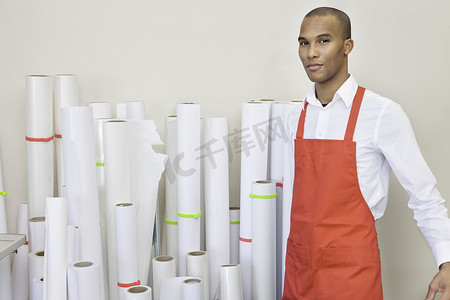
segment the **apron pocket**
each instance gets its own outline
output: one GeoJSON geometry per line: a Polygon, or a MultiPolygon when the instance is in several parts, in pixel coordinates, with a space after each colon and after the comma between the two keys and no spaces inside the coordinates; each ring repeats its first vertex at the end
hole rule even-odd
{"type": "Polygon", "coordinates": [[[308,248],[297,244],[288,239],[287,241],[285,278],[284,286],[283,299],[284,300],[310,299],[310,297],[304,297],[304,294],[307,293],[307,289],[311,286],[310,274],[309,265],[310,267],[309,257],[310,257],[308,248]]]}
{"type": "Polygon", "coordinates": [[[300,245],[296,243],[289,239],[287,241],[287,254],[291,256],[296,261],[301,265],[306,267],[310,266],[310,258],[309,251],[308,247],[300,245]]]}
{"type": "Polygon", "coordinates": [[[341,248],[322,248],[320,251],[320,258],[318,274],[318,299],[333,299],[374,300],[378,300],[382,299],[380,256],[379,249],[341,248]]]}

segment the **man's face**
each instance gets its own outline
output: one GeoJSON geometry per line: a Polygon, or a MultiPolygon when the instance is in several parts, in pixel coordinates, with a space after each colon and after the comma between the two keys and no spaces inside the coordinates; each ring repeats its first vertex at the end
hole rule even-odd
{"type": "Polygon", "coordinates": [[[336,17],[332,16],[314,16],[305,18],[302,23],[300,30],[299,41],[299,55],[308,76],[310,80],[316,83],[324,83],[332,81],[345,81],[348,75],[347,70],[347,55],[351,50],[353,43],[350,39],[344,40],[340,26],[336,17]],[[351,44],[349,48],[349,40],[351,44]]]}

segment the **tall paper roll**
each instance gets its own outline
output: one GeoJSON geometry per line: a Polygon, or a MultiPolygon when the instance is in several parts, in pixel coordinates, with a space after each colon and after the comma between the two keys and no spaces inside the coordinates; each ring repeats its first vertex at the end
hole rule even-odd
{"type": "Polygon", "coordinates": [[[233,264],[238,264],[239,262],[239,242],[240,220],[240,208],[238,207],[230,207],[229,209],[230,225],[230,263],[233,264]]]}
{"type": "Polygon", "coordinates": [[[186,277],[182,276],[184,277],[178,277],[170,278],[166,279],[161,282],[161,289],[160,300],[182,300],[182,285],[184,281],[188,279],[192,279],[192,277],[186,277]]]}
{"type": "Polygon", "coordinates": [[[141,284],[138,280],[138,270],[137,247],[137,233],[136,206],[132,203],[122,203],[116,205],[115,209],[116,217],[116,230],[117,252],[117,282],[119,299],[125,299],[125,292],[126,288],[141,284]]]}
{"type": "Polygon", "coordinates": [[[224,238],[230,236],[229,200],[229,174],[228,151],[228,142],[225,140],[228,135],[228,123],[227,118],[204,118],[204,140],[203,144],[204,158],[205,201],[206,235],[206,247],[209,257],[209,297],[212,298],[219,286],[219,266],[230,263],[230,239],[224,238]]]}
{"type": "Polygon", "coordinates": [[[144,102],[140,101],[130,101],[126,103],[127,115],[127,119],[132,120],[143,120],[145,115],[144,102]]]}
{"type": "Polygon", "coordinates": [[[203,298],[205,300],[209,300],[209,254],[205,251],[194,251],[190,252],[186,255],[186,259],[187,275],[190,276],[199,278],[202,280],[203,298]]]}
{"type": "Polygon", "coordinates": [[[61,121],[60,108],[65,107],[75,106],[79,105],[78,96],[78,80],[76,75],[72,74],[59,74],[54,77],[53,99],[54,101],[54,121],[55,143],[55,147],[57,183],[58,196],[60,197],[64,196],[63,192],[64,184],[63,153],[62,146],[62,136],[61,121]]]}
{"type": "Polygon", "coordinates": [[[200,164],[198,151],[200,148],[200,104],[187,103],[177,105],[177,135],[178,169],[178,248],[179,270],[179,275],[186,275],[186,253],[200,249],[200,217],[201,213],[200,208],[200,164]]]}
{"type": "MultiPolygon", "coordinates": [[[[178,260],[178,237],[177,235],[178,231],[177,210],[178,196],[177,171],[175,162],[177,154],[177,120],[176,116],[168,116],[166,119],[165,129],[166,145],[166,153],[168,156],[168,161],[166,166],[165,177],[165,221],[166,245],[167,255],[174,257],[177,262],[178,260]]],[[[178,263],[176,267],[178,271],[178,263]]]]}
{"type": "Polygon", "coordinates": [[[204,291],[202,280],[200,279],[195,278],[191,278],[183,281],[182,286],[182,300],[204,300],[204,296],[203,289],[204,291]]]}
{"type": "Polygon", "coordinates": [[[152,300],[152,292],[151,288],[147,286],[139,285],[140,286],[136,286],[128,288],[125,292],[126,296],[125,300],[152,300]]]}
{"type": "Polygon", "coordinates": [[[29,241],[30,249],[31,251],[35,251],[40,249],[44,249],[45,245],[45,217],[43,216],[41,217],[35,217],[30,219],[29,222],[29,241]]]}
{"type": "MultiPolygon", "coordinates": [[[[25,244],[19,247],[16,254],[14,258],[12,269],[12,298],[18,300],[28,300],[29,294],[28,271],[28,257],[29,249],[28,240],[25,244]]],[[[27,239],[28,239],[28,204],[19,204],[18,210],[17,225],[17,234],[25,234],[27,239]]]]}
{"type": "Polygon", "coordinates": [[[243,300],[243,295],[241,278],[241,274],[240,265],[224,265],[220,267],[220,300],[243,300]]]}
{"type": "Polygon", "coordinates": [[[48,197],[46,200],[46,236],[44,264],[44,298],[48,300],[58,300],[67,299],[67,290],[66,280],[67,246],[66,234],[67,222],[67,206],[65,198],[57,197],[48,197]]]}
{"type": "Polygon", "coordinates": [[[87,261],[98,262],[102,266],[102,250],[99,211],[98,190],[97,190],[95,158],[94,136],[92,110],[90,107],[83,106],[81,107],[65,107],[61,109],[63,140],[65,183],[65,192],[67,200],[68,212],[67,224],[78,226],[79,234],[79,259],[87,261]]]}
{"type": "Polygon", "coordinates": [[[44,279],[42,278],[34,278],[31,284],[31,300],[42,300],[44,299],[43,295],[44,285],[44,279]]]}
{"type": "Polygon", "coordinates": [[[113,117],[112,112],[112,104],[108,102],[91,102],[87,105],[92,108],[93,112],[93,116],[94,120],[97,119],[110,119],[113,117]]]}
{"type": "Polygon", "coordinates": [[[45,215],[45,198],[49,196],[53,196],[54,182],[54,171],[53,140],[54,136],[53,127],[52,79],[50,76],[40,75],[26,76],[26,102],[27,122],[26,131],[27,149],[28,179],[28,198],[29,218],[45,215]]]}
{"type": "Polygon", "coordinates": [[[127,104],[125,103],[117,103],[116,106],[116,118],[119,119],[127,119],[127,104]]]}
{"type": "Polygon", "coordinates": [[[252,270],[253,286],[253,296],[255,299],[268,300],[276,299],[276,187],[275,182],[267,181],[257,181],[252,183],[252,193],[249,197],[252,198],[252,270]]]}
{"type": "MultiPolygon", "coordinates": [[[[12,292],[11,269],[10,258],[11,257],[7,256],[0,261],[0,299],[12,300],[12,292]]],[[[4,193],[2,176],[1,167],[0,163],[0,191],[2,192],[0,196],[0,233],[8,233],[6,219],[6,215],[4,193]]]]}
{"type": "Polygon", "coordinates": [[[269,130],[270,102],[251,101],[243,103],[242,112],[241,161],[240,211],[240,243],[239,252],[242,275],[244,298],[246,300],[252,300],[252,270],[251,266],[252,256],[252,230],[251,199],[248,197],[251,192],[251,183],[256,180],[267,179],[268,167],[268,148],[269,130]]]}
{"type": "Polygon", "coordinates": [[[68,271],[67,275],[68,279],[68,300],[96,300],[101,298],[103,291],[101,284],[102,278],[101,271],[102,273],[101,266],[97,263],[85,261],[80,261],[72,263],[68,267],[68,271]]]}
{"type": "MultiPolygon", "coordinates": [[[[34,299],[33,298],[32,292],[33,292],[32,288],[32,284],[33,280],[37,279],[38,280],[42,278],[43,278],[44,272],[44,250],[42,249],[40,250],[34,251],[29,253],[29,286],[30,298],[34,299]]],[[[43,294],[43,289],[42,292],[43,294]]]]}
{"type": "Polygon", "coordinates": [[[160,256],[153,258],[153,288],[154,300],[160,300],[160,286],[162,281],[168,278],[176,277],[176,260],[171,256],[160,256]]]}

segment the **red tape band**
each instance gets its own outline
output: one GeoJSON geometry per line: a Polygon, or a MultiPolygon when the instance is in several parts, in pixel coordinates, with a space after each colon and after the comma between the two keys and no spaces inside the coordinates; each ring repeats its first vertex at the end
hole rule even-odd
{"type": "Polygon", "coordinates": [[[276,185],[276,186],[281,187],[283,187],[283,183],[281,183],[277,182],[276,185]]]}
{"type": "Polygon", "coordinates": [[[246,242],[251,243],[252,241],[252,239],[248,239],[240,237],[239,236],[239,240],[243,242],[246,242]]]}
{"type": "Polygon", "coordinates": [[[62,138],[62,134],[55,134],[55,138],[62,138]]]}
{"type": "Polygon", "coordinates": [[[24,244],[24,245],[28,245],[29,242],[27,240],[24,244]]]}
{"type": "Polygon", "coordinates": [[[25,137],[26,141],[35,142],[49,142],[53,140],[54,138],[54,136],[53,136],[46,138],[32,138],[27,136],[25,137]]]}
{"type": "Polygon", "coordinates": [[[117,285],[120,287],[126,288],[131,287],[138,285],[140,285],[140,281],[138,279],[138,281],[131,283],[126,284],[124,283],[119,283],[118,281],[117,285]]]}

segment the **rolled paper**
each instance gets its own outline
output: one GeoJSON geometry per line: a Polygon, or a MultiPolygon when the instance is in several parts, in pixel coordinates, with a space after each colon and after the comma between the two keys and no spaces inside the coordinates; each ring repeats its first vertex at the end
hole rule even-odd
{"type": "Polygon", "coordinates": [[[93,112],[93,118],[94,120],[99,119],[110,119],[113,117],[112,112],[112,104],[108,102],[91,102],[87,104],[89,105],[88,106],[92,108],[93,112]]]}
{"type": "Polygon", "coordinates": [[[188,279],[192,279],[192,277],[188,277],[182,276],[183,277],[178,277],[170,278],[166,279],[161,282],[160,299],[161,300],[181,300],[182,298],[182,285],[184,281],[188,279]]]}
{"type": "MultiPolygon", "coordinates": [[[[226,238],[230,236],[229,200],[229,173],[228,150],[228,142],[225,140],[228,135],[228,122],[227,118],[204,118],[204,141],[203,145],[204,157],[205,205],[206,227],[206,247],[209,257],[209,297],[212,299],[219,286],[219,266],[230,263],[230,239],[226,238]]],[[[206,285],[204,280],[204,286],[206,285]]]]}
{"type": "Polygon", "coordinates": [[[73,225],[67,225],[67,264],[70,264],[76,261],[80,261],[79,246],[79,231],[77,227],[73,225]]]}
{"type": "Polygon", "coordinates": [[[60,111],[62,107],[79,106],[78,93],[78,80],[76,75],[72,74],[59,74],[54,77],[53,95],[54,105],[54,120],[55,144],[56,168],[57,191],[58,190],[57,196],[61,197],[65,195],[63,193],[64,185],[64,177],[63,158],[62,141],[61,116],[60,111]]]}
{"type": "Polygon", "coordinates": [[[44,279],[42,278],[36,278],[32,280],[31,285],[31,295],[30,299],[33,300],[43,300],[44,298],[43,294],[44,286],[44,279]]]}
{"type": "Polygon", "coordinates": [[[194,251],[190,252],[186,255],[186,259],[187,275],[190,276],[199,278],[202,280],[203,298],[205,300],[209,300],[209,254],[205,251],[194,251]]]}
{"type": "Polygon", "coordinates": [[[30,76],[26,76],[26,112],[27,120],[26,128],[28,177],[28,198],[29,218],[45,215],[45,199],[49,196],[53,196],[54,184],[54,166],[53,141],[54,135],[53,128],[52,77],[44,75],[34,75],[30,76]]]}
{"type": "Polygon", "coordinates": [[[117,103],[116,106],[116,118],[119,119],[127,119],[127,104],[125,103],[117,103]]]}
{"type": "MultiPolygon", "coordinates": [[[[11,267],[10,258],[11,257],[7,256],[0,260],[0,299],[12,300],[12,290],[11,267]]],[[[3,195],[0,195],[0,233],[8,233],[6,219],[5,200],[3,195]]],[[[3,186],[2,174],[1,167],[0,163],[0,191],[4,191],[3,186]]]]}
{"type": "Polygon", "coordinates": [[[125,292],[126,296],[125,300],[152,300],[152,291],[150,287],[142,285],[132,287],[128,288],[125,292]]]}
{"type": "Polygon", "coordinates": [[[243,285],[244,299],[248,300],[252,299],[252,270],[251,266],[252,258],[252,247],[251,243],[252,239],[252,218],[251,199],[248,197],[251,192],[251,183],[256,180],[267,179],[268,171],[268,152],[270,106],[270,102],[251,101],[243,103],[242,112],[241,155],[241,174],[240,197],[240,232],[239,261],[241,268],[243,285]]]}
{"type": "Polygon", "coordinates": [[[137,247],[137,233],[136,206],[132,203],[122,203],[116,205],[115,209],[116,217],[116,230],[117,252],[117,282],[119,299],[125,299],[125,292],[126,288],[141,284],[138,280],[138,270],[137,247]]]}
{"type": "Polygon", "coordinates": [[[186,275],[186,254],[192,251],[196,251],[200,249],[201,240],[200,219],[198,214],[201,213],[200,172],[200,162],[199,158],[200,140],[200,105],[191,103],[177,104],[177,148],[178,203],[178,243],[179,275],[186,275]]]}
{"type": "MultiPolygon", "coordinates": [[[[166,149],[166,153],[168,156],[168,161],[166,165],[165,178],[165,222],[166,244],[166,249],[167,255],[174,257],[177,262],[178,254],[178,231],[177,210],[178,194],[177,173],[175,161],[177,154],[177,120],[176,116],[168,116],[166,119],[165,130],[166,144],[165,142],[166,149]]],[[[176,268],[178,271],[178,263],[176,268]]]]}
{"type": "MultiPolygon", "coordinates": [[[[18,300],[28,300],[29,294],[28,271],[28,257],[29,249],[28,240],[27,240],[24,245],[21,246],[17,249],[17,253],[14,255],[14,259],[12,267],[12,298],[18,300]]],[[[17,225],[17,234],[25,234],[27,239],[28,239],[28,205],[26,204],[19,204],[18,210],[17,225]]]]}
{"type": "Polygon", "coordinates": [[[154,300],[160,300],[160,286],[162,281],[168,278],[176,277],[176,260],[171,256],[159,256],[154,258],[153,259],[153,266],[152,270],[153,274],[153,288],[154,300]]]}
{"type": "Polygon", "coordinates": [[[202,280],[197,278],[188,278],[190,279],[185,279],[182,284],[182,300],[203,300],[204,293],[203,292],[204,290],[202,280]]]}
{"type": "Polygon", "coordinates": [[[67,270],[67,235],[66,231],[67,225],[67,206],[65,198],[57,197],[48,197],[46,200],[46,236],[44,264],[44,298],[48,300],[56,300],[67,299],[67,280],[66,276],[67,270]]]}
{"type": "Polygon", "coordinates": [[[68,279],[68,300],[93,300],[100,299],[102,295],[103,291],[101,285],[102,277],[101,273],[102,271],[101,266],[97,263],[86,261],[80,261],[72,263],[68,267],[68,271],[67,275],[68,279]]]}
{"type": "Polygon", "coordinates": [[[267,181],[255,181],[252,185],[252,192],[249,197],[252,198],[252,267],[253,289],[253,295],[254,299],[269,300],[277,299],[276,292],[276,198],[276,186],[275,182],[267,181]]]}
{"type": "MultiPolygon", "coordinates": [[[[285,269],[286,254],[287,240],[289,235],[290,229],[290,218],[292,199],[292,188],[291,183],[292,179],[291,172],[291,167],[293,164],[289,155],[290,150],[293,145],[288,141],[284,145],[283,151],[284,151],[283,166],[283,193],[282,197],[283,201],[282,214],[282,239],[281,243],[282,245],[281,252],[282,254],[281,263],[282,271],[281,269],[282,278],[281,287],[283,292],[284,283],[285,269]]],[[[288,106],[285,107],[284,116],[284,128],[288,129],[287,128],[287,122],[288,116],[292,110],[300,108],[304,101],[291,101],[288,106]]]]}
{"type": "Polygon", "coordinates": [[[238,264],[239,262],[239,242],[240,220],[240,211],[239,207],[230,207],[229,209],[230,227],[230,263],[233,264],[238,264]]]}
{"type": "Polygon", "coordinates": [[[222,265],[219,270],[220,276],[220,300],[243,300],[243,295],[241,278],[241,274],[240,265],[222,265]]]}
{"type": "MultiPolygon", "coordinates": [[[[39,280],[39,279],[43,278],[44,272],[44,250],[42,249],[40,250],[34,251],[29,253],[28,258],[29,256],[29,286],[30,298],[34,299],[33,298],[33,294],[32,296],[33,290],[32,283],[35,279],[39,280]]],[[[43,291],[42,289],[42,293],[43,295],[43,291]]]]}
{"type": "Polygon", "coordinates": [[[127,117],[128,120],[143,120],[145,115],[144,102],[140,101],[131,101],[126,103],[127,117]]]}
{"type": "Polygon", "coordinates": [[[29,222],[29,241],[30,249],[31,251],[35,251],[40,249],[44,249],[45,245],[45,217],[43,216],[41,217],[35,217],[30,219],[29,222]]]}

